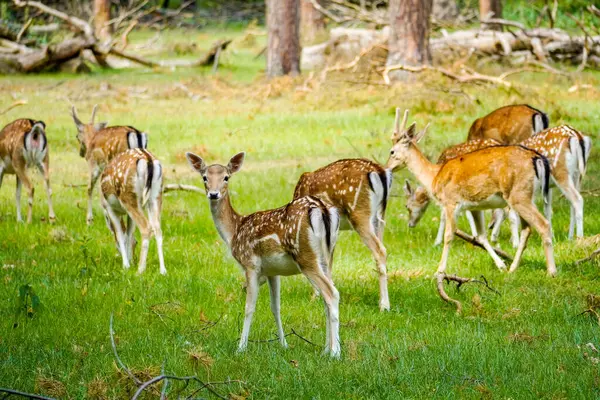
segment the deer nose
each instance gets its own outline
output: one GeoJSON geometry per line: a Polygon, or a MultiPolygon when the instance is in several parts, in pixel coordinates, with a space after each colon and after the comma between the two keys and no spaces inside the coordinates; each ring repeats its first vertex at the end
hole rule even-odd
{"type": "Polygon", "coordinates": [[[209,192],[208,196],[210,200],[215,199],[213,200],[219,199],[219,192],[209,192]]]}

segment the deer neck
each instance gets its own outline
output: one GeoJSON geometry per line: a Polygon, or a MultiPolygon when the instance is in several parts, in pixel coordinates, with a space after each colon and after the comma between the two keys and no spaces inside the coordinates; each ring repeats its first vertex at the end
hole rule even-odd
{"type": "Polygon", "coordinates": [[[233,208],[231,202],[229,194],[226,192],[224,196],[220,200],[214,201],[210,201],[210,207],[214,222],[218,232],[221,237],[230,248],[232,238],[238,227],[241,217],[233,208]]]}
{"type": "Polygon", "coordinates": [[[420,182],[430,195],[432,193],[433,181],[440,169],[440,165],[435,164],[427,159],[415,144],[411,144],[409,151],[409,156],[406,163],[407,167],[411,172],[420,182]]]}

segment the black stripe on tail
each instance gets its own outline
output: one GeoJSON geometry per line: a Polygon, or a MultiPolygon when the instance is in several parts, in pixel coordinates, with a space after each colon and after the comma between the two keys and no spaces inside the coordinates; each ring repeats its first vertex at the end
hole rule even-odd
{"type": "Polygon", "coordinates": [[[386,172],[385,170],[378,173],[379,177],[383,185],[384,194],[381,205],[382,207],[382,211],[384,214],[387,207],[388,191],[388,181],[387,183],[388,177],[386,172]]]}
{"type": "Polygon", "coordinates": [[[149,152],[144,149],[140,149],[140,150],[143,154],[145,157],[147,163],[148,169],[146,184],[145,186],[147,190],[151,190],[152,181],[154,170],[153,161],[152,157],[149,152]]]}
{"type": "Polygon", "coordinates": [[[533,110],[537,113],[532,115],[532,126],[535,126],[535,118],[537,114],[539,114],[540,115],[542,120],[543,130],[548,129],[549,125],[549,118],[546,113],[527,104],[526,106],[533,110]]]}
{"type": "Polygon", "coordinates": [[[543,186],[542,191],[545,202],[548,197],[549,191],[550,177],[551,171],[550,166],[548,160],[545,156],[539,154],[532,158],[535,174],[538,179],[543,179],[543,186]],[[537,165],[537,160],[541,160],[544,165],[544,176],[540,177],[538,172],[537,165]]]}
{"type": "MultiPolygon", "coordinates": [[[[326,243],[328,251],[331,251],[331,220],[328,208],[322,200],[317,197],[311,196],[307,196],[319,204],[319,208],[321,212],[325,228],[326,238],[326,243]]],[[[312,226],[311,224],[311,228],[313,228],[312,226]]],[[[310,217],[309,220],[310,223],[310,217]]]]}
{"type": "Polygon", "coordinates": [[[579,140],[579,144],[581,148],[584,168],[587,168],[586,149],[585,141],[584,140],[582,136],[579,140]]]}

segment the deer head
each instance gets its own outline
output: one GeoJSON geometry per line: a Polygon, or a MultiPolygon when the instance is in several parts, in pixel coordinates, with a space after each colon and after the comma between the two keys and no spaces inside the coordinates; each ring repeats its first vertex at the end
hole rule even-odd
{"type": "Polygon", "coordinates": [[[419,142],[425,134],[430,124],[427,124],[421,132],[417,132],[416,127],[416,123],[413,122],[408,128],[405,129],[409,110],[405,110],[402,125],[399,121],[400,115],[400,108],[397,108],[393,135],[391,138],[393,144],[387,164],[386,168],[394,171],[404,166],[408,157],[410,147],[419,142]]]}
{"type": "Polygon", "coordinates": [[[404,191],[406,198],[406,208],[409,215],[409,220],[408,222],[410,229],[416,226],[426,211],[430,202],[430,198],[426,190],[420,186],[413,190],[408,180],[405,180],[404,191]]]}
{"type": "Polygon", "coordinates": [[[80,156],[83,157],[85,156],[87,149],[87,144],[91,138],[96,132],[105,128],[109,124],[106,122],[102,122],[94,125],[94,121],[98,105],[95,105],[93,109],[90,122],[88,124],[84,124],[77,116],[76,108],[72,105],[72,117],[76,126],[78,132],[77,135],[77,139],[80,145],[80,156]]]}
{"type": "Polygon", "coordinates": [[[187,152],[186,156],[192,168],[202,175],[207,196],[211,201],[215,201],[219,200],[225,196],[227,192],[229,179],[231,175],[237,172],[241,169],[245,156],[245,152],[240,152],[231,158],[227,166],[215,164],[206,167],[204,160],[199,156],[190,152],[187,152]]]}

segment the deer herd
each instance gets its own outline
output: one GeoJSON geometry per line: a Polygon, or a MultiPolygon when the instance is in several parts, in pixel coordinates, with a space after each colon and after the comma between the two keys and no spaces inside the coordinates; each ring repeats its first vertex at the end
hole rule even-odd
{"type": "MultiPolygon", "coordinates": [[[[239,350],[246,349],[260,285],[266,281],[270,289],[271,309],[276,322],[280,344],[287,346],[280,315],[280,276],[304,274],[325,302],[326,326],[325,353],[337,358],[340,354],[339,319],[340,296],[332,278],[333,257],[339,230],[355,230],[373,255],[379,279],[379,308],[389,310],[386,251],[383,238],[386,212],[394,172],[406,166],[422,186],[415,187],[407,180],[404,185],[410,227],[416,226],[432,199],[441,209],[440,225],[435,244],[444,244],[436,276],[438,289],[443,299],[449,298],[442,294],[451,243],[457,231],[457,218],[464,210],[474,236],[500,270],[506,270],[506,264],[491,244],[497,241],[501,224],[508,213],[511,227],[511,241],[517,252],[507,272],[513,272],[518,268],[532,228],[541,236],[548,275],[555,276],[557,271],[554,259],[552,225],[552,187],[557,186],[572,206],[568,238],[583,237],[583,199],[579,190],[591,150],[591,139],[570,126],[563,125],[550,128],[547,114],[526,105],[515,105],[500,108],[474,122],[464,143],[446,148],[435,164],[428,160],[419,145],[429,125],[419,131],[414,123],[407,127],[408,109],[402,114],[397,108],[389,158],[385,167],[367,159],[343,159],[301,176],[291,202],[279,208],[241,216],[234,208],[229,191],[230,178],[241,170],[246,153],[235,154],[226,165],[209,163],[194,153],[185,153],[190,165],[201,176],[217,231],[241,267],[246,279],[245,315],[239,350]],[[493,210],[491,243],[487,233],[484,210],[493,210]],[[534,202],[539,193],[545,213],[540,213],[534,202]]],[[[166,273],[162,245],[161,216],[163,185],[163,165],[148,149],[148,135],[131,126],[112,126],[94,122],[97,107],[93,109],[89,123],[82,123],[73,106],[72,117],[76,127],[81,157],[85,158],[89,168],[87,224],[91,224],[94,187],[100,178],[100,198],[106,221],[121,255],[123,266],[128,269],[134,257],[136,225],[139,229],[142,242],[137,273],[144,273],[150,238],[155,237],[161,275],[166,273]]],[[[32,221],[34,188],[27,174],[27,167],[36,167],[43,175],[48,204],[49,220],[55,220],[49,177],[49,149],[44,122],[28,119],[17,119],[0,130],[0,187],[4,173],[16,175],[16,217],[21,222],[21,186],[25,186],[28,196],[27,223],[32,221]]]]}

